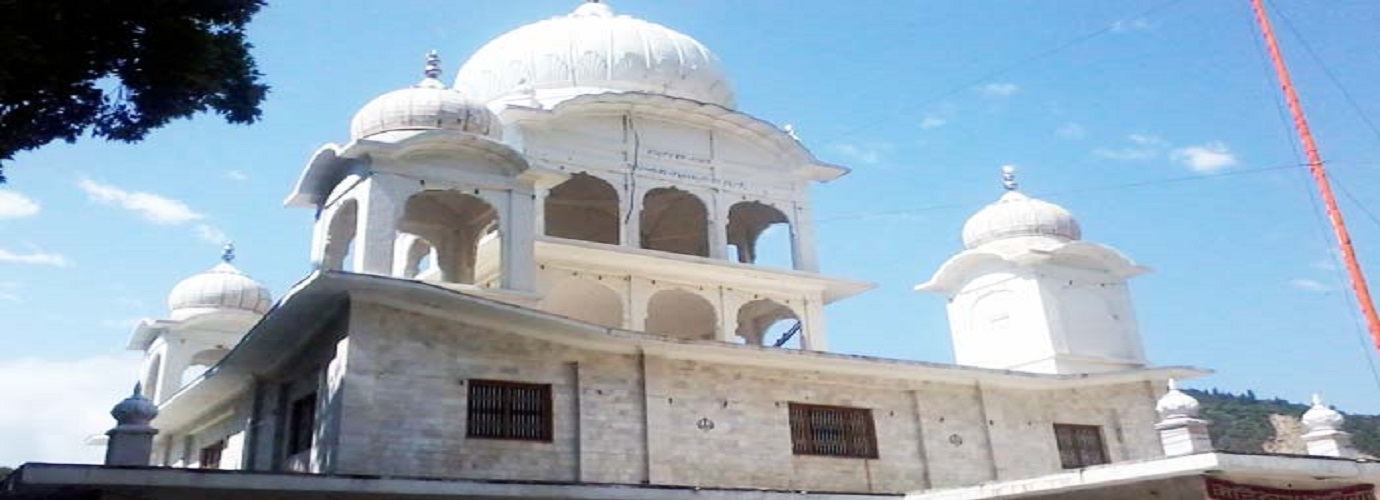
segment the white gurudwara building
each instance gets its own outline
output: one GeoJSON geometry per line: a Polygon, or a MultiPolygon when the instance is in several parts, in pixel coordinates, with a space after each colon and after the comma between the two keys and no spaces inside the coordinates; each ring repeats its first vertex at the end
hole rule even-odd
{"type": "Polygon", "coordinates": [[[1204,375],[1203,369],[1151,365],[1144,354],[1127,280],[1148,271],[1112,248],[1085,239],[1072,213],[1021,193],[1008,169],[1003,194],[964,223],[961,250],[916,289],[947,298],[956,365],[831,354],[824,306],[869,290],[871,284],[819,274],[810,192],[813,184],[837,180],[849,170],[818,160],[789,130],[738,110],[728,77],[705,44],[667,27],[615,13],[606,3],[588,2],[565,15],[517,28],[484,45],[460,68],[453,85],[444,84],[439,56],[428,57],[422,81],[368,101],[354,117],[344,144],[327,143],[308,161],[286,205],[315,211],[310,274],[272,303],[269,291],[232,265],[233,255],[172,289],[168,318],[143,321],[128,345],[147,354],[136,393],[115,408],[106,466],[27,464],[2,485],[0,494],[31,499],[66,493],[102,498],[780,499],[1157,498],[1237,498],[1262,494],[1370,499],[1380,466],[1356,461],[1338,414],[1319,403],[1305,420],[1311,458],[1214,453],[1195,400],[1173,388],[1172,381],[1204,375]],[[773,228],[789,242],[785,268],[761,262],[763,234],[773,228]]]}

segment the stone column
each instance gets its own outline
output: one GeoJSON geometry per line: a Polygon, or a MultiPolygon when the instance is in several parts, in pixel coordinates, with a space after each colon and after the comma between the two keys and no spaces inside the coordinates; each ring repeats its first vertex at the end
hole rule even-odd
{"type": "Polygon", "coordinates": [[[152,454],[153,437],[159,432],[149,424],[158,414],[158,408],[141,394],[142,389],[140,384],[136,384],[131,396],[117,404],[110,412],[117,422],[117,426],[105,433],[109,436],[104,465],[119,466],[149,466],[152,454]]]}
{"type": "Polygon", "coordinates": [[[1352,458],[1357,456],[1357,451],[1352,444],[1352,437],[1350,433],[1341,430],[1344,422],[1344,417],[1338,412],[1330,408],[1324,404],[1319,394],[1314,394],[1312,398],[1312,407],[1302,415],[1301,421],[1306,431],[1302,438],[1310,455],[1352,458]]]}
{"type": "Polygon", "coordinates": [[[405,194],[399,191],[395,192],[395,184],[379,174],[374,174],[363,187],[365,194],[359,198],[356,238],[354,244],[354,272],[388,276],[393,272],[394,250],[397,234],[397,229],[406,198],[405,194]]]}
{"type": "Polygon", "coordinates": [[[1156,409],[1162,418],[1155,426],[1159,433],[1164,455],[1171,457],[1211,452],[1213,448],[1208,432],[1208,421],[1197,418],[1200,406],[1197,400],[1177,389],[1175,381],[1171,379],[1168,383],[1168,392],[1157,402],[1156,409]]]}

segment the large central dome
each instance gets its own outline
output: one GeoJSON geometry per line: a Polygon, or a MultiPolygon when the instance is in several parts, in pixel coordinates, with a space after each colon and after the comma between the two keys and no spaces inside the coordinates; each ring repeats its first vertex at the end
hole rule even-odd
{"type": "Polygon", "coordinates": [[[571,14],[520,27],[493,40],[478,50],[458,72],[455,88],[472,97],[484,101],[532,103],[533,98],[545,106],[580,95],[613,92],[650,92],[729,107],[734,107],[734,95],[716,56],[695,39],[660,25],[626,16],[616,16],[606,3],[590,2],[582,5],[571,14]]]}

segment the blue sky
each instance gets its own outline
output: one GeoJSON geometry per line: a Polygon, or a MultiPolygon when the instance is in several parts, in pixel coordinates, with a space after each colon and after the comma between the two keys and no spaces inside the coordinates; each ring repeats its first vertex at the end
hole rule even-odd
{"type": "MultiPolygon", "coordinates": [[[[998,166],[1018,164],[1024,191],[1064,205],[1079,217],[1087,239],[1113,245],[1157,272],[1133,281],[1132,290],[1149,355],[1156,364],[1187,364],[1218,370],[1190,386],[1245,390],[1302,401],[1315,390],[1346,412],[1380,412],[1380,387],[1369,364],[1375,358],[1334,257],[1330,235],[1301,162],[1246,1],[1105,0],[917,2],[700,0],[693,2],[622,0],[613,9],[670,26],[702,41],[721,57],[737,90],[740,110],[777,123],[789,123],[820,158],[851,166],[854,173],[814,191],[824,273],[877,282],[878,289],[828,308],[831,346],[835,351],[937,361],[951,361],[943,299],[910,291],[959,248],[959,229],[967,216],[1000,195],[998,166]]],[[[86,140],[22,154],[6,167],[10,182],[0,193],[0,385],[12,404],[0,411],[0,462],[95,459],[100,453],[73,443],[110,425],[105,412],[131,385],[138,356],[123,350],[133,320],[166,315],[164,296],[178,280],[215,264],[221,238],[233,238],[240,250],[239,267],[280,293],[307,272],[311,212],[282,208],[281,202],[312,152],[323,143],[347,140],[349,118],[369,98],[416,82],[425,51],[439,49],[449,76],[482,43],[517,26],[571,11],[575,0],[362,2],[277,1],[259,14],[249,30],[260,66],[273,88],[257,126],[228,126],[212,115],[174,123],[135,146],[86,140]]],[[[1329,168],[1345,192],[1341,199],[1365,268],[1380,281],[1380,221],[1365,212],[1380,212],[1380,134],[1364,120],[1380,121],[1380,4],[1359,0],[1275,0],[1275,21],[1329,168]]]]}

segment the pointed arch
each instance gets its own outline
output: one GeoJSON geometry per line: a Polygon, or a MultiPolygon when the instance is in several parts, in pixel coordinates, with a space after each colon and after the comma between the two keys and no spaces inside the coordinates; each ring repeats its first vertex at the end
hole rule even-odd
{"type": "Polygon", "coordinates": [[[544,310],[574,319],[612,328],[621,328],[623,324],[624,309],[622,298],[612,289],[591,279],[571,277],[557,280],[547,292],[542,304],[544,310]]]}
{"type": "Polygon", "coordinates": [[[712,340],[716,338],[718,317],[714,307],[708,300],[701,296],[684,290],[671,289],[660,291],[650,297],[647,307],[646,332],[684,339],[699,340],[712,340]]]}
{"type": "Polygon", "coordinates": [[[743,201],[730,206],[727,228],[727,242],[736,252],[738,262],[747,264],[766,263],[794,267],[792,260],[792,229],[789,218],[782,211],[771,205],[756,201],[743,201]],[[769,241],[763,239],[763,235],[769,232],[773,233],[769,241]],[[772,243],[769,248],[763,248],[767,242],[772,243]],[[784,229],[784,234],[776,233],[784,229]]]}
{"type": "MultiPolygon", "coordinates": [[[[799,317],[790,307],[770,299],[757,299],[746,303],[738,309],[736,333],[746,344],[772,346],[800,322],[799,317]]],[[[802,332],[797,331],[783,347],[800,348],[802,332]]]]}
{"type": "Polygon", "coordinates": [[[708,212],[703,201],[697,195],[672,187],[651,189],[644,197],[640,217],[640,248],[705,257],[709,257],[708,238],[708,212]]]}
{"type": "Polygon", "coordinates": [[[323,263],[323,269],[328,270],[347,270],[349,263],[348,257],[350,256],[357,230],[358,210],[358,202],[353,199],[347,199],[340,202],[339,206],[334,210],[327,227],[323,263]]]}
{"type": "Polygon", "coordinates": [[[142,392],[145,397],[151,401],[158,402],[158,393],[160,389],[160,382],[162,378],[163,360],[163,354],[159,353],[150,358],[145,370],[145,375],[142,387],[142,392]]]}
{"type": "Polygon", "coordinates": [[[497,282],[501,270],[502,246],[498,210],[479,197],[453,190],[426,190],[413,195],[405,203],[399,230],[426,240],[434,249],[434,264],[439,269],[441,281],[465,284],[483,284],[497,282]]]}
{"type": "Polygon", "coordinates": [[[583,173],[577,173],[564,182],[551,189],[545,200],[545,234],[549,236],[616,245],[620,243],[620,224],[619,220],[620,202],[618,191],[605,180],[583,173]]]}

